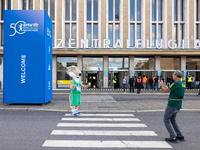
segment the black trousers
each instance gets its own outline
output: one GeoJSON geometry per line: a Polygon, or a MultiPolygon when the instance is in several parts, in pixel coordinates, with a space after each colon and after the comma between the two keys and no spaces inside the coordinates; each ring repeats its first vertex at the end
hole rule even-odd
{"type": "Polygon", "coordinates": [[[130,94],[131,92],[131,87],[133,90],[133,94],[134,92],[134,86],[132,85],[130,85],[130,94]]]}
{"type": "Polygon", "coordinates": [[[188,82],[188,89],[191,89],[191,82],[188,82]]]}
{"type": "Polygon", "coordinates": [[[137,93],[140,93],[141,89],[141,83],[137,83],[137,93]]]}
{"type": "Polygon", "coordinates": [[[117,84],[118,83],[114,83],[114,88],[116,88],[117,84]]]}

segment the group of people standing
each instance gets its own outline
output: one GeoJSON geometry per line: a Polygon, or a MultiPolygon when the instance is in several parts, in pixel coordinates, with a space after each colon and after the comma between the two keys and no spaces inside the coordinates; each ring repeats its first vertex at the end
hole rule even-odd
{"type": "MultiPolygon", "coordinates": [[[[173,77],[172,76],[170,77],[168,76],[165,82],[164,80],[164,79],[161,75],[160,79],[158,76],[154,76],[153,78],[150,76],[143,75],[143,77],[142,77],[139,75],[138,77],[134,76],[130,76],[129,81],[128,79],[128,84],[130,89],[130,93],[133,92],[134,94],[134,89],[137,88],[137,93],[141,93],[140,92],[142,88],[152,90],[152,89],[157,90],[155,89],[160,90],[159,83],[159,81],[162,81],[166,83],[166,84],[168,87],[174,83],[173,77]]],[[[186,88],[187,86],[189,90],[190,89],[194,88],[195,77],[190,75],[187,78],[183,77],[182,76],[181,81],[186,84],[186,88]]],[[[123,81],[123,85],[124,93],[127,85],[127,81],[126,76],[124,76],[123,81]]],[[[115,89],[117,86],[117,80],[116,75],[113,79],[114,87],[115,89]]],[[[200,87],[200,84],[199,85],[200,87]]]]}
{"type": "MultiPolygon", "coordinates": [[[[140,77],[139,75],[138,78],[130,76],[128,84],[129,84],[130,89],[130,93],[133,92],[134,92],[134,87],[137,88],[137,93],[140,93],[142,87],[142,85],[144,89],[147,89],[148,86],[151,92],[153,86],[154,84],[154,91],[156,87],[158,91],[159,90],[158,81],[159,80],[157,76],[153,77],[153,79],[150,75],[149,79],[145,74],[142,79],[141,75],[140,77]]],[[[123,80],[124,82],[125,85],[125,80],[123,80]]],[[[125,89],[124,87],[124,91],[125,93],[125,89]]],[[[124,79],[126,79],[125,76],[124,79]]]]}

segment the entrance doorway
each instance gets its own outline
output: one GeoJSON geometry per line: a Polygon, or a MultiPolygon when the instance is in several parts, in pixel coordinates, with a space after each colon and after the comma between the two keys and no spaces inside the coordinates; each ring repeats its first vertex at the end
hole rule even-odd
{"type": "Polygon", "coordinates": [[[167,78],[171,78],[173,75],[173,73],[177,70],[162,70],[162,71],[161,75],[164,80],[164,82],[168,83],[167,82],[167,78]]]}
{"type": "Polygon", "coordinates": [[[89,82],[91,85],[90,89],[91,88],[102,88],[103,84],[103,71],[88,71],[86,70],[81,72],[83,73],[82,80],[84,85],[87,85],[89,82]]]}
{"type": "Polygon", "coordinates": [[[109,72],[108,87],[112,89],[113,87],[114,89],[114,85],[113,80],[116,75],[117,80],[116,83],[116,88],[123,88],[123,79],[125,75],[126,77],[127,83],[126,84],[128,85],[129,76],[128,75],[128,71],[126,70],[118,70],[116,71],[109,71],[109,72]]]}

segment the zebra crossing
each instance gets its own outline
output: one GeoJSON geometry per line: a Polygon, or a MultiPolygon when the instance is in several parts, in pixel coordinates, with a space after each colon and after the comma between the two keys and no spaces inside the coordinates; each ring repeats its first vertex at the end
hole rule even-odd
{"type": "Polygon", "coordinates": [[[149,131],[147,125],[141,123],[139,119],[132,114],[83,114],[79,116],[74,117],[69,114],[65,114],[64,118],[62,118],[60,123],[58,123],[56,129],[51,132],[51,139],[47,140],[43,143],[42,147],[56,148],[94,148],[92,149],[99,148],[157,148],[172,148],[166,141],[151,140],[158,136],[154,131],[149,131]],[[56,136],[61,136],[56,140],[52,139],[56,136]],[[146,140],[137,140],[141,137],[146,140]]]}

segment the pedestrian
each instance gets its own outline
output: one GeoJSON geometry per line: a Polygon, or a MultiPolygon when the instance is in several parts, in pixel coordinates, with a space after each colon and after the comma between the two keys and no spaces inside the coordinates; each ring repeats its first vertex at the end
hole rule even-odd
{"type": "Polygon", "coordinates": [[[174,82],[172,76],[170,78],[170,85],[174,82]]]}
{"type": "Polygon", "coordinates": [[[156,76],[154,80],[155,80],[154,86],[154,90],[155,92],[155,88],[156,86],[158,91],[159,90],[158,83],[158,77],[156,76]]]}
{"type": "Polygon", "coordinates": [[[185,85],[185,77],[182,76],[181,80],[185,85]]]}
{"type": "Polygon", "coordinates": [[[149,86],[150,92],[152,88],[153,80],[151,76],[150,76],[148,80],[149,86]]]}
{"type": "Polygon", "coordinates": [[[191,85],[194,90],[194,85],[195,79],[194,75],[192,75],[192,81],[191,85]]]}
{"type": "Polygon", "coordinates": [[[182,107],[182,100],[184,96],[185,88],[185,84],[181,81],[182,73],[182,72],[178,70],[173,73],[173,79],[177,82],[175,82],[168,88],[161,80],[160,85],[164,93],[170,93],[169,95],[168,104],[165,110],[164,117],[163,121],[164,121],[165,126],[168,131],[170,135],[170,137],[169,138],[165,138],[166,141],[172,142],[176,142],[177,140],[184,141],[184,137],[180,130],[178,125],[176,121],[176,117],[178,113],[182,107]],[[176,136],[175,134],[176,131],[176,136]],[[173,125],[173,129],[172,127],[173,125]]]}
{"type": "Polygon", "coordinates": [[[134,76],[134,77],[134,83],[136,89],[137,87],[136,81],[137,83],[136,79],[137,80],[136,76],[134,76]]]}
{"type": "Polygon", "coordinates": [[[145,75],[144,74],[142,81],[144,89],[146,89],[147,79],[145,75]]]}
{"type": "Polygon", "coordinates": [[[169,88],[170,84],[170,77],[168,75],[167,80],[167,85],[169,88]]]}
{"type": "Polygon", "coordinates": [[[115,77],[114,75],[113,81],[114,85],[114,89],[116,89],[117,81],[116,75],[115,77]]]}
{"type": "Polygon", "coordinates": [[[126,84],[126,76],[124,76],[123,83],[124,93],[127,93],[125,92],[126,84]]]}
{"type": "Polygon", "coordinates": [[[131,88],[133,88],[133,94],[134,92],[134,78],[131,77],[133,76],[130,76],[129,81],[130,92],[131,94],[131,88]]]}
{"type": "Polygon", "coordinates": [[[200,77],[199,79],[199,84],[198,85],[199,91],[197,96],[199,96],[200,94],[200,77]]]}
{"type": "Polygon", "coordinates": [[[192,77],[189,75],[188,80],[188,89],[192,90],[191,89],[192,77]]]}
{"type": "Polygon", "coordinates": [[[137,93],[140,93],[141,89],[141,87],[142,81],[141,77],[140,75],[137,79],[137,93]]]}

